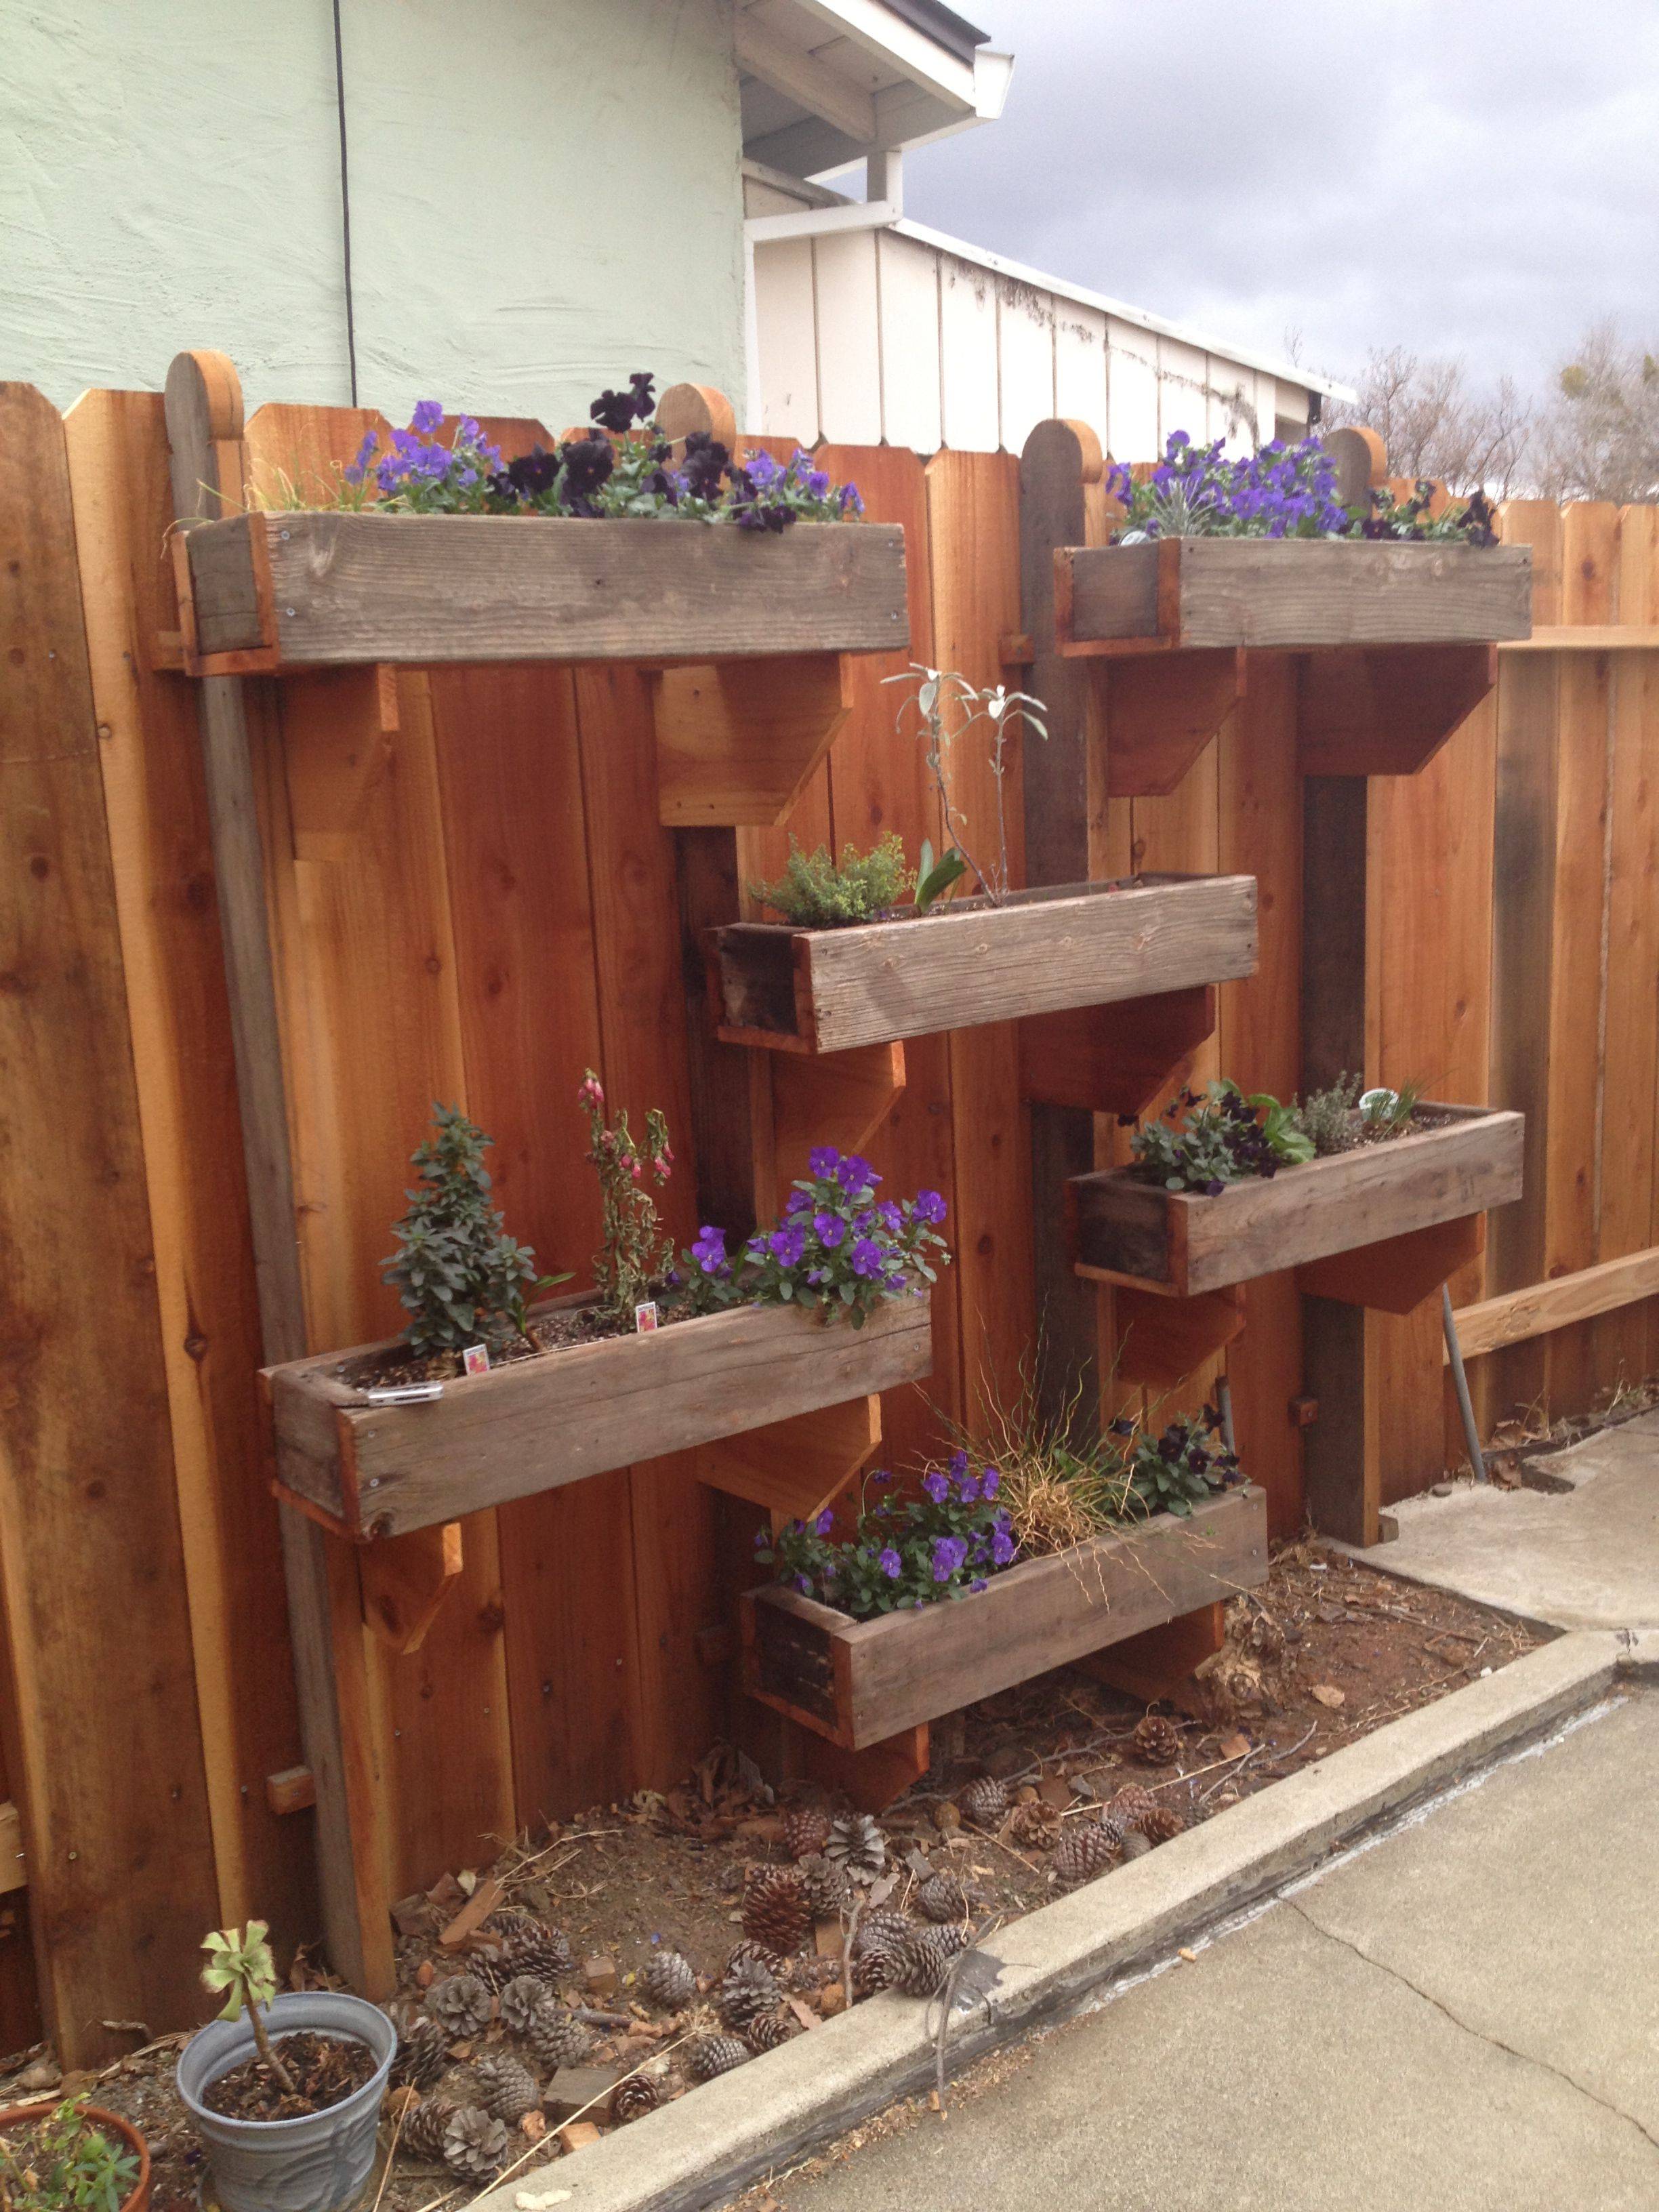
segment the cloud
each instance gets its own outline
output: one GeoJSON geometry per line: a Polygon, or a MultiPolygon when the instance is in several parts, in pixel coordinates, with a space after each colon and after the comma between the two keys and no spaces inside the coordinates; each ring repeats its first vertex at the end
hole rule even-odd
{"type": "Polygon", "coordinates": [[[981,0],[972,16],[1018,59],[1003,120],[916,155],[906,172],[907,210],[925,223],[1231,341],[1280,354],[1288,330],[1300,332],[1304,360],[1340,377],[1356,372],[1372,346],[1464,354],[1478,377],[1509,373],[1535,388],[1590,323],[1609,316],[1645,338],[1659,334],[1659,9],[1642,0],[981,0]]]}

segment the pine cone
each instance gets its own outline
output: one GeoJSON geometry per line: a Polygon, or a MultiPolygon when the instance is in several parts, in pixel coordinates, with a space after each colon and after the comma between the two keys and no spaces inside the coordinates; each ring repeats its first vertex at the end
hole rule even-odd
{"type": "Polygon", "coordinates": [[[492,2017],[492,1995],[483,1981],[472,1972],[461,1972],[433,1984],[425,2000],[429,2014],[442,2026],[451,2040],[483,2032],[492,2017]]]}
{"type": "Polygon", "coordinates": [[[861,1913],[854,1929],[851,1943],[851,1954],[855,1960],[892,1948],[892,1945],[914,1931],[915,1923],[903,1913],[890,1909],[879,1908],[861,1913]]]}
{"type": "Polygon", "coordinates": [[[884,1948],[871,1951],[854,1959],[852,1965],[853,1991],[855,1997],[863,1997],[878,1993],[890,1985],[893,1950],[884,1948]]]}
{"type": "Polygon", "coordinates": [[[704,2036],[690,2046],[685,2066],[689,2078],[696,2084],[711,2081],[745,2061],[751,2055],[744,2042],[729,2034],[704,2036]]]}
{"type": "Polygon", "coordinates": [[[888,1985],[915,1997],[931,1997],[939,1989],[953,1958],[966,1947],[967,1938],[960,1926],[938,1926],[915,1929],[887,1954],[888,1985]]]}
{"type": "Polygon", "coordinates": [[[983,1775],[969,1782],[961,1792],[957,1801],[963,1820],[981,1829],[994,1831],[999,1828],[1008,1809],[1008,1793],[1003,1783],[994,1776],[983,1775]]]}
{"type": "Polygon", "coordinates": [[[1152,1847],[1147,1837],[1141,1830],[1131,1828],[1122,1831],[1122,1860],[1126,1863],[1147,1854],[1152,1847]]]}
{"type": "Polygon", "coordinates": [[[830,1832],[831,1823],[829,1816],[817,1808],[794,1807],[783,1814],[783,1842],[792,1858],[798,1862],[823,1854],[830,1832]]]}
{"type": "Polygon", "coordinates": [[[1058,1840],[1061,1825],[1061,1816],[1057,1808],[1039,1798],[1018,1804],[1014,1809],[1011,1824],[1011,1836],[1016,1844],[1026,1849],[1052,1850],[1058,1840]]]}
{"type": "Polygon", "coordinates": [[[1140,1830],[1147,1816],[1157,1812],[1158,1802],[1153,1792],[1142,1784],[1132,1781],[1120,1788],[1113,1797],[1108,1808],[1109,1815],[1119,1826],[1127,1829],[1140,1830]]]}
{"type": "Polygon", "coordinates": [[[1135,1756],[1146,1764],[1156,1765],[1168,1765],[1178,1760],[1182,1747],[1181,1733],[1176,1723],[1167,1717],[1150,1712],[1135,1726],[1131,1741],[1135,1756]]]}
{"type": "Polygon", "coordinates": [[[561,1930],[526,1913],[514,1911],[495,1914],[491,1928],[503,1937],[506,1959],[515,1973],[531,1973],[552,1983],[571,1973],[574,1963],[569,1942],[561,1930]]]}
{"type": "Polygon", "coordinates": [[[744,1933],[750,1940],[784,1955],[796,1950],[809,1932],[810,1918],[804,1881],[795,1868],[760,1867],[750,1875],[744,1895],[741,1919],[744,1933]]]}
{"type": "Polygon", "coordinates": [[[658,2084],[647,2075],[635,2073],[618,2082],[612,2091],[609,2103],[609,2116],[613,2124],[621,2125],[641,2117],[657,2108],[661,2100],[658,2084]]]}
{"type": "Polygon", "coordinates": [[[815,1921],[834,1919],[850,1908],[854,1893],[853,1884],[842,1864],[821,1855],[810,1855],[799,1860],[797,1867],[810,1914],[815,1921]]]}
{"type": "Polygon", "coordinates": [[[507,2131],[501,2120],[476,2107],[464,2106],[453,2112],[445,2133],[443,2149],[444,2162],[461,2179],[483,2184],[492,2180],[507,2158],[507,2131]]]}
{"type": "Polygon", "coordinates": [[[1142,1820],[1141,1831],[1150,1843],[1156,1844],[1169,1840],[1183,1832],[1187,1824],[1182,1814],[1172,1807],[1158,1805],[1142,1820]]]}
{"type": "Polygon", "coordinates": [[[457,2110],[452,2100],[426,2096],[405,2116],[398,2138],[399,2146],[414,2157],[434,2166],[446,2164],[446,2135],[457,2110]]]}
{"type": "Polygon", "coordinates": [[[743,1960],[751,1960],[763,1966],[775,1976],[783,1972],[784,1957],[773,1947],[745,1938],[739,1938],[728,1954],[726,1971],[729,1972],[743,1960]]]}
{"type": "Polygon", "coordinates": [[[775,2048],[790,2039],[797,2032],[798,2023],[781,2008],[759,2014],[750,2025],[744,2038],[751,2051],[757,2055],[775,2048]]]}
{"type": "Polygon", "coordinates": [[[1059,1881],[1072,1887],[1104,1873],[1122,1851],[1122,1833],[1115,1822],[1103,1817],[1098,1819],[1085,1818],[1065,1823],[1054,1854],[1053,1869],[1059,1881]]]}
{"type": "Polygon", "coordinates": [[[929,1922],[942,1923],[964,1919],[967,1912],[967,1899],[962,1884],[952,1873],[937,1871],[918,1885],[915,1900],[919,1912],[929,1922]]]}
{"type": "Polygon", "coordinates": [[[653,1952],[642,1972],[640,1984],[648,2002],[664,2010],[679,2010],[696,1997],[697,1978],[689,1961],[677,1950],[663,1949],[653,1952]]]}
{"type": "Polygon", "coordinates": [[[777,2008],[781,1994],[777,1980],[767,1967],[753,1959],[744,1959],[731,1966],[714,1993],[714,2004],[722,2025],[732,2033],[744,2035],[760,2014],[777,2008]]]}
{"type": "Polygon", "coordinates": [[[563,2005],[556,2003],[544,2008],[532,2022],[527,2039],[532,2054],[541,2066],[551,2070],[582,2063],[592,2048],[592,2036],[587,2027],[563,2005]]]}
{"type": "Polygon", "coordinates": [[[498,2008],[502,2022],[514,2034],[526,2036],[537,2014],[555,2001],[555,1992],[548,1983],[533,1975],[520,1972],[506,1982],[498,1994],[498,2008]]]}
{"type": "Polygon", "coordinates": [[[833,1821],[824,1847],[824,1856],[842,1867],[854,1880],[861,1882],[873,1881],[883,1873],[887,1861],[886,1838],[872,1816],[854,1813],[841,1815],[833,1821]]]}
{"type": "Polygon", "coordinates": [[[417,2016],[407,2023],[399,2038],[390,2076],[391,2087],[408,2086],[424,2090],[434,2084],[449,2066],[447,2034],[441,2023],[434,2018],[417,2016]]]}
{"type": "Polygon", "coordinates": [[[782,1986],[795,1994],[808,1995],[841,1978],[842,1961],[839,1953],[830,1956],[804,1954],[787,1962],[783,1970],[782,1986]]]}
{"type": "Polygon", "coordinates": [[[509,2124],[515,2124],[526,2113],[539,2106],[542,2094],[535,2076],[517,2058],[503,2054],[481,2058],[471,2069],[479,2103],[489,2113],[509,2124]]]}

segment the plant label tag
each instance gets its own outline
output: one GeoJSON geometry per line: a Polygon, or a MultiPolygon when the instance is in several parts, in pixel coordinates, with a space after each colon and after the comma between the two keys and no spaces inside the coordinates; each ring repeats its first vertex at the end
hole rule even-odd
{"type": "Polygon", "coordinates": [[[444,1392],[441,1381],[431,1381],[406,1385],[374,1387],[364,1390],[362,1395],[369,1402],[378,1405],[394,1405],[428,1402],[440,1399],[444,1392]]]}
{"type": "Polygon", "coordinates": [[[655,1301],[647,1301],[636,1306],[634,1314],[636,1333],[654,1333],[659,1328],[659,1316],[658,1305],[655,1301]]]}
{"type": "Polygon", "coordinates": [[[470,1376],[482,1375],[489,1371],[490,1362],[487,1346],[478,1343],[464,1347],[462,1354],[465,1373],[470,1376]]]}

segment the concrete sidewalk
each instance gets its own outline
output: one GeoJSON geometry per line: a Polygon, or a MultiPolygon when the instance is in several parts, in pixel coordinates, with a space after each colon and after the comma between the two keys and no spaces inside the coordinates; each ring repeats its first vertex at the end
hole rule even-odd
{"type": "Polygon", "coordinates": [[[1254,1922],[1046,2039],[1012,2078],[860,2152],[826,2175],[773,2185],[787,2212],[957,2212],[962,2206],[1018,2212],[1659,2212],[1659,1916],[1654,1906],[1656,1808],[1659,1808],[1659,1694],[1639,1692],[1510,1765],[1269,1908],[1254,1922]]]}
{"type": "Polygon", "coordinates": [[[1400,1531],[1396,1540],[1354,1555],[1385,1571],[1439,1587],[1566,1630],[1642,1628],[1659,1626],[1659,1413],[1604,1430],[1533,1463],[1533,1474],[1559,1491],[1460,1483],[1450,1497],[1419,1496],[1390,1509],[1400,1531]]]}

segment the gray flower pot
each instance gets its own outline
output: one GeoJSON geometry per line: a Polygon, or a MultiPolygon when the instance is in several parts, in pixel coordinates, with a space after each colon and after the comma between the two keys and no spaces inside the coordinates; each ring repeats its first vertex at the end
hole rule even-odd
{"type": "Polygon", "coordinates": [[[316,1991],[279,1995],[264,2014],[270,2039],[307,2029],[354,2039],[368,2045],[378,2062],[374,2075],[349,2098],[316,2115],[270,2122],[246,2121],[215,2113],[202,2102],[208,2085],[256,2053],[255,2040],[246,2019],[214,2021],[196,2033],[179,2057],[177,2086],[208,2151],[217,2199],[224,2212],[337,2212],[360,2194],[374,2166],[378,2119],[396,2047],[396,2032],[384,2011],[350,1994],[316,1991]]]}

